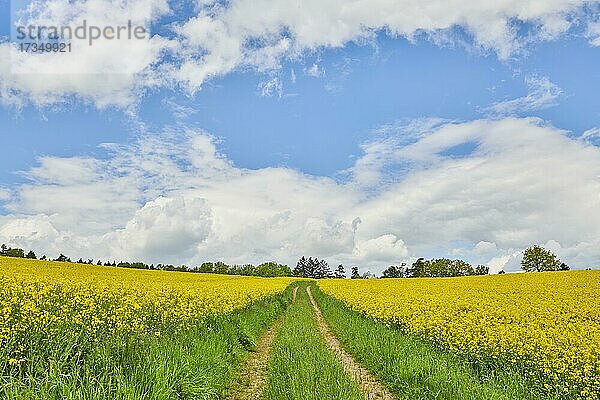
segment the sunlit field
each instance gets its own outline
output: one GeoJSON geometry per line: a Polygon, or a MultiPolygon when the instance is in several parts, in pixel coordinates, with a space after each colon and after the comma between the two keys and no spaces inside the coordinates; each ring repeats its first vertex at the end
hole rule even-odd
{"type": "Polygon", "coordinates": [[[395,325],[408,332],[415,333],[442,347],[463,355],[476,363],[517,370],[548,393],[559,398],[596,399],[600,396],[600,280],[600,271],[574,271],[457,278],[384,279],[376,280],[328,280],[319,282],[319,286],[324,292],[341,300],[348,306],[386,323],[395,325]]]}
{"type": "MultiPolygon", "coordinates": [[[[279,311],[277,306],[266,301],[245,317],[219,317],[281,294],[291,282],[291,278],[261,278],[189,273],[139,270],[66,263],[48,262],[0,257],[0,344],[1,398],[40,398],[59,398],[66,393],[89,397],[94,385],[105,385],[102,396],[135,397],[143,393],[160,393],[165,388],[156,388],[154,382],[145,382],[127,374],[144,373],[149,380],[154,373],[169,381],[163,386],[171,391],[175,387],[210,388],[213,378],[202,381],[201,374],[193,378],[200,382],[189,382],[189,378],[172,378],[173,371],[153,372],[152,368],[165,369],[172,362],[183,370],[191,369],[196,364],[209,361],[212,356],[224,364],[228,372],[242,356],[243,347],[251,345],[260,331],[270,324],[279,311]],[[192,348],[205,345],[211,347],[198,351],[193,360],[187,360],[186,352],[193,353],[192,348]],[[88,382],[90,376],[97,376],[98,382],[88,382]],[[216,333],[212,345],[210,332],[216,333]],[[186,385],[178,383],[176,379],[184,379],[186,385]],[[171,361],[158,361],[165,356],[171,361]]],[[[218,370],[216,361],[211,361],[216,374],[218,370]]]]}
{"type": "Polygon", "coordinates": [[[291,282],[290,278],[267,279],[205,274],[137,270],[87,265],[0,258],[0,285],[2,289],[0,296],[0,338],[3,344],[23,334],[42,331],[50,335],[56,330],[67,329],[77,335],[83,330],[103,333],[120,330],[135,332],[149,332],[159,335],[163,329],[185,328],[194,319],[213,313],[224,313],[269,296],[282,292],[291,282]]]}

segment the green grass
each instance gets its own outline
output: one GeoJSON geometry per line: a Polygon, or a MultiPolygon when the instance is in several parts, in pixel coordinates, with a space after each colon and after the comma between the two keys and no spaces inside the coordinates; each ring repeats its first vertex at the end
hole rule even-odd
{"type": "Polygon", "coordinates": [[[399,399],[423,400],[427,399],[488,400],[531,400],[544,398],[540,393],[530,388],[527,382],[515,372],[482,367],[476,369],[466,361],[446,351],[439,349],[415,336],[406,334],[395,328],[373,320],[347,308],[339,301],[325,294],[313,286],[313,293],[322,311],[324,317],[347,351],[351,353],[356,360],[378,377],[393,394],[399,399]]]}
{"type": "Polygon", "coordinates": [[[274,342],[269,368],[268,385],[264,394],[264,400],[353,400],[364,399],[358,386],[343,369],[342,365],[328,349],[326,344],[319,331],[316,319],[306,292],[306,285],[302,284],[298,290],[298,295],[296,303],[290,306],[284,315],[284,320],[274,342]]]}
{"type": "Polygon", "coordinates": [[[31,342],[22,343],[23,347],[31,350],[27,355],[27,362],[19,367],[0,366],[0,398],[7,400],[45,399],[134,400],[217,399],[223,396],[235,378],[241,364],[258,339],[291,302],[291,286],[281,295],[255,303],[244,309],[230,313],[206,318],[193,328],[182,332],[174,332],[157,337],[153,335],[116,335],[104,338],[57,336],[52,338],[30,335],[25,339],[31,342]]]}

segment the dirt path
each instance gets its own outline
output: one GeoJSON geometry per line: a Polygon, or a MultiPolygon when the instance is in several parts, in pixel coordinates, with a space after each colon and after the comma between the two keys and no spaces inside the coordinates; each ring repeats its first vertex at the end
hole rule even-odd
{"type": "Polygon", "coordinates": [[[310,286],[307,286],[307,291],[318,322],[319,328],[329,347],[340,359],[346,371],[352,375],[357,380],[368,399],[373,399],[394,400],[393,396],[384,388],[378,380],[369,373],[369,371],[362,367],[353,359],[351,355],[342,348],[338,340],[331,331],[323,317],[321,312],[311,293],[310,286]]]}
{"type": "MultiPolygon", "coordinates": [[[[234,384],[228,397],[225,398],[228,400],[256,400],[260,399],[267,384],[267,368],[270,355],[270,351],[278,330],[281,325],[283,320],[283,315],[271,326],[263,336],[257,345],[255,350],[246,362],[238,379],[234,384]]],[[[298,286],[293,289],[293,303],[295,303],[297,294],[298,286]]]]}

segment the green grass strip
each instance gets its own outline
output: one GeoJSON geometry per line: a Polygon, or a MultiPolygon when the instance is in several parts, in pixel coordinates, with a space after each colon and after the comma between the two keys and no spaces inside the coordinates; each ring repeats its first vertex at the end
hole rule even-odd
{"type": "MultiPolygon", "coordinates": [[[[145,400],[218,399],[224,396],[249,352],[260,337],[291,302],[292,286],[282,294],[253,304],[243,309],[226,314],[207,317],[192,329],[162,336],[125,334],[104,338],[80,338],[75,342],[60,337],[48,338],[23,345],[30,349],[29,362],[16,374],[0,374],[0,398],[4,400],[65,400],[145,400]]],[[[39,340],[32,337],[31,341],[39,340]]]]}
{"type": "Polygon", "coordinates": [[[482,368],[478,371],[463,359],[451,353],[437,348],[417,337],[406,334],[395,328],[376,321],[345,307],[343,303],[314,288],[313,294],[322,311],[324,317],[346,350],[354,356],[357,361],[376,375],[398,399],[423,400],[437,399],[452,400],[524,400],[543,399],[542,395],[529,387],[527,382],[514,371],[482,368]]]}
{"type": "Polygon", "coordinates": [[[319,331],[316,319],[306,291],[306,284],[299,287],[296,303],[290,306],[284,315],[284,320],[275,340],[269,365],[268,385],[263,397],[267,400],[353,400],[364,399],[359,387],[344,370],[341,364],[329,350],[319,331]]]}

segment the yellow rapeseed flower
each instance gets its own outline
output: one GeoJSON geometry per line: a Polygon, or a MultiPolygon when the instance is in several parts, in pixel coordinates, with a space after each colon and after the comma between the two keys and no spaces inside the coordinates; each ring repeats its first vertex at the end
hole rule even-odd
{"type": "Polygon", "coordinates": [[[294,279],[290,278],[266,278],[140,270],[0,257],[0,349],[13,338],[36,334],[51,335],[55,332],[71,332],[75,335],[84,332],[100,337],[117,331],[132,332],[160,336],[162,328],[185,330],[207,315],[225,313],[282,292],[294,279]]]}
{"type": "Polygon", "coordinates": [[[563,272],[500,275],[475,277],[360,280],[329,280],[318,282],[323,291],[341,300],[350,307],[387,323],[396,325],[454,351],[482,361],[494,361],[523,366],[532,380],[542,379],[541,386],[553,392],[570,393],[569,397],[590,400],[600,398],[600,290],[600,271],[569,271],[563,272]]]}

